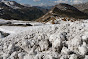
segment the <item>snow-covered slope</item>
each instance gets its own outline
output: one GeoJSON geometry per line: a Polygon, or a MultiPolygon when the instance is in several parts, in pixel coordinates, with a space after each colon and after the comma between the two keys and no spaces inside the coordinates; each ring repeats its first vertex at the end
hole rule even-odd
{"type": "Polygon", "coordinates": [[[6,5],[14,9],[19,9],[21,8],[15,5],[17,4],[13,1],[3,1],[6,5]]]}
{"type": "MultiPolygon", "coordinates": [[[[46,25],[48,24],[42,26],[38,26],[24,27],[20,29],[24,30],[26,30],[19,33],[13,35],[13,34],[10,35],[0,40],[0,58],[5,59],[3,58],[8,59],[13,59],[11,58],[16,59],[88,59],[88,54],[87,56],[88,48],[88,35],[87,37],[88,33],[88,20],[83,20],[79,21],[72,22],[68,21],[59,21],[62,23],[56,24],[50,24],[46,25]]],[[[5,29],[7,27],[1,27],[5,29]]],[[[10,28],[11,28],[10,26],[7,30],[10,28]]],[[[17,27],[12,28],[14,29],[17,27]]],[[[18,31],[20,30],[15,30],[18,31]]]]}
{"type": "Polygon", "coordinates": [[[0,1],[2,2],[8,6],[14,9],[20,9],[19,5],[17,5],[19,4],[14,1],[0,1]]]}
{"type": "Polygon", "coordinates": [[[22,20],[34,20],[40,17],[45,14],[43,11],[44,10],[41,10],[35,7],[27,7],[21,4],[14,1],[1,1],[0,4],[0,18],[6,19],[11,20],[9,19],[22,20]],[[31,17],[29,17],[30,15],[31,17]],[[35,13],[36,13],[36,14],[35,15],[35,13]],[[31,15],[32,13],[32,16],[31,15]]]}

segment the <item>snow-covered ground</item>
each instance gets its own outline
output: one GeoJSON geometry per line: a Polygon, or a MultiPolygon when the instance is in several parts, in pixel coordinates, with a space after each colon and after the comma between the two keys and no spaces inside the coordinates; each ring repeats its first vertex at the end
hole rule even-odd
{"type": "Polygon", "coordinates": [[[27,27],[19,26],[0,26],[0,31],[11,33],[13,33],[4,38],[1,38],[0,41],[0,58],[3,59],[88,59],[88,20],[84,20],[72,22],[68,21],[62,21],[58,19],[58,24],[52,24],[48,22],[49,23],[45,24],[36,22],[33,23],[32,21],[32,24],[39,24],[35,26],[25,26],[27,27]]]}
{"type": "Polygon", "coordinates": [[[4,26],[0,26],[0,31],[1,31],[12,34],[16,34],[20,32],[22,32],[30,28],[31,27],[36,26],[40,26],[45,25],[45,24],[37,22],[24,21],[11,20],[8,20],[0,19],[0,24],[4,24],[2,25],[4,26]],[[4,25],[5,24],[9,22],[11,22],[13,24],[31,24],[33,26],[12,26],[4,25]]]}

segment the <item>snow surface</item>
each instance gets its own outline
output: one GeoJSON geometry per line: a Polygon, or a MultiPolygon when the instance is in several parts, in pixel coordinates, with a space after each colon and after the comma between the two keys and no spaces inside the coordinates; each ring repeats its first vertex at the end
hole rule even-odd
{"type": "MultiPolygon", "coordinates": [[[[8,32],[10,33],[14,33],[16,34],[11,34],[8,36],[4,38],[1,38],[0,41],[0,58],[5,59],[87,59],[88,57],[88,35],[87,37],[88,33],[88,20],[84,20],[72,22],[68,21],[62,21],[58,19],[58,23],[60,24],[53,24],[49,23],[45,24],[41,23],[37,23],[41,25],[33,26],[29,26],[25,27],[19,26],[0,26],[0,31],[8,32]]],[[[36,23],[35,21],[34,23],[36,23]]]]}

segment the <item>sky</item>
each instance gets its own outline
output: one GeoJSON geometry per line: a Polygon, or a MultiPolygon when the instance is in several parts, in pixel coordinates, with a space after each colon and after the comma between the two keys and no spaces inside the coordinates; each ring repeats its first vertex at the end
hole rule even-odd
{"type": "Polygon", "coordinates": [[[88,0],[13,0],[23,4],[29,4],[34,6],[38,5],[37,6],[50,5],[54,5],[60,3],[65,3],[72,4],[76,4],[81,3],[88,2],[88,0]]]}

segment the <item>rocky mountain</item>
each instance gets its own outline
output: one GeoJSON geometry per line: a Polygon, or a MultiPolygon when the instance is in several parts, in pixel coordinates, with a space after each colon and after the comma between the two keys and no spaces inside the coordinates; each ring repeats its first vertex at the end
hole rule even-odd
{"type": "Polygon", "coordinates": [[[82,11],[88,14],[88,9],[86,9],[84,10],[82,11]]]}
{"type": "Polygon", "coordinates": [[[27,7],[18,3],[14,1],[3,1],[1,2],[0,3],[0,18],[6,19],[10,19],[21,20],[31,20],[29,21],[34,20],[40,17],[45,14],[43,11],[35,7],[27,7]]]}
{"type": "Polygon", "coordinates": [[[72,5],[81,11],[86,12],[84,13],[88,13],[88,2],[79,4],[72,5]]]}
{"type": "Polygon", "coordinates": [[[60,18],[59,17],[69,18],[80,19],[87,19],[88,18],[88,14],[84,13],[85,12],[80,11],[76,8],[68,4],[64,3],[59,3],[61,4],[56,5],[46,14],[42,17],[36,20],[38,21],[44,21],[44,22],[55,19],[56,17],[60,18]],[[41,20],[41,19],[42,19],[43,20],[41,20]]]}
{"type": "Polygon", "coordinates": [[[88,2],[85,3],[75,4],[73,6],[82,11],[83,10],[88,9],[88,2]]]}

